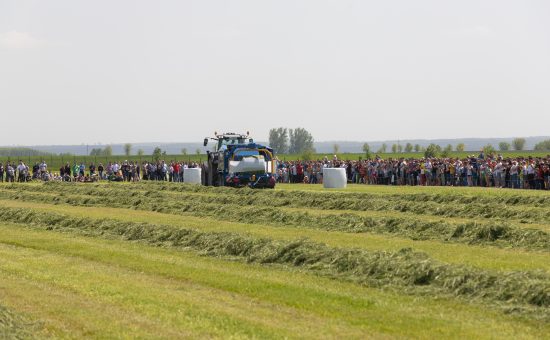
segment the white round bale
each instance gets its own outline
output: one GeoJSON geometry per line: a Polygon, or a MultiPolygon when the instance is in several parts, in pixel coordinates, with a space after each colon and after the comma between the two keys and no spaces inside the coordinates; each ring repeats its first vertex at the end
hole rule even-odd
{"type": "Polygon", "coordinates": [[[324,188],[347,188],[347,183],[346,168],[324,168],[323,171],[323,182],[324,188]]]}
{"type": "Polygon", "coordinates": [[[202,169],[200,168],[187,168],[189,169],[184,169],[183,178],[184,183],[195,184],[200,184],[202,183],[201,178],[201,173],[202,169]]]}

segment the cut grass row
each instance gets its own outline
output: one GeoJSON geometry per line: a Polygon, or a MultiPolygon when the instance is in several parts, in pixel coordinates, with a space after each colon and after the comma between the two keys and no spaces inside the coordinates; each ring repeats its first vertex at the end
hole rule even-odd
{"type": "Polygon", "coordinates": [[[77,218],[112,219],[127,222],[138,222],[168,225],[175,227],[186,227],[204,231],[219,232],[225,231],[262,238],[270,238],[284,240],[308,239],[334,247],[343,248],[358,248],[363,249],[397,251],[403,248],[410,248],[427,253],[430,257],[446,263],[463,264],[495,271],[534,270],[543,270],[550,273],[550,254],[542,252],[535,252],[516,249],[503,249],[483,246],[445,243],[433,241],[410,240],[393,236],[364,233],[347,233],[314,229],[264,225],[261,220],[250,223],[220,222],[220,220],[183,214],[179,215],[168,214],[151,211],[145,211],[97,206],[91,207],[73,206],[62,204],[51,204],[17,201],[0,200],[0,207],[22,208],[45,212],[53,212],[77,218]]]}
{"type": "Polygon", "coordinates": [[[0,254],[5,261],[0,262],[0,295],[6,305],[37,320],[41,320],[44,328],[39,334],[62,337],[175,337],[179,336],[206,337],[304,337],[308,338],[331,337],[364,338],[379,337],[512,338],[535,338],[549,331],[548,324],[502,314],[483,307],[447,299],[438,299],[428,296],[409,296],[326,279],[290,270],[246,264],[198,256],[188,252],[157,248],[123,241],[92,238],[5,224],[0,224],[0,254]]]}
{"type": "MultiPolygon", "coordinates": [[[[355,197],[348,194],[328,193],[324,194],[307,192],[280,191],[284,197],[274,191],[232,190],[226,188],[202,189],[198,185],[193,190],[221,190],[219,195],[198,195],[192,192],[182,193],[177,197],[181,200],[191,200],[204,203],[223,204],[232,204],[278,207],[288,207],[333,210],[376,211],[392,211],[406,212],[418,215],[429,215],[450,218],[456,217],[463,218],[514,220],[525,223],[550,223],[550,208],[549,204],[535,205],[509,205],[497,202],[479,202],[472,198],[468,198],[468,203],[428,201],[420,198],[401,199],[396,196],[389,197],[378,195],[361,195],[355,197]]],[[[120,196],[120,193],[128,193],[128,186],[122,185],[94,185],[86,186],[62,183],[53,183],[48,185],[39,186],[33,185],[24,186],[18,185],[6,186],[2,188],[6,191],[50,192],[77,193],[95,196],[120,196]]],[[[132,195],[160,199],[175,198],[162,192],[162,187],[154,185],[146,192],[133,191],[132,195]]],[[[173,184],[174,188],[186,188],[194,186],[173,184]]],[[[141,187],[145,184],[137,184],[136,189],[141,187]]]]}
{"type": "MultiPolygon", "coordinates": [[[[0,187],[0,227],[0,259],[0,293],[0,302],[16,315],[22,315],[45,325],[37,337],[50,335],[59,336],[157,337],[293,337],[297,336],[366,338],[370,337],[495,337],[536,337],[548,333],[550,282],[550,256],[543,245],[530,248],[505,238],[491,241],[454,240],[453,244],[436,235],[437,221],[448,227],[469,222],[462,219],[448,219],[389,211],[324,211],[310,207],[268,207],[269,197],[283,201],[290,197],[313,198],[307,193],[276,191],[225,190],[167,184],[107,185],[24,185],[19,193],[10,186],[0,187]],[[351,300],[327,300],[325,290],[338,286],[348,293],[351,300]],[[217,210],[216,204],[205,201],[216,195],[235,200],[226,204],[226,209],[217,210]],[[278,279],[277,294],[265,286],[265,277],[272,273],[278,279]],[[239,204],[257,194],[263,205],[259,207],[244,207],[239,204]],[[207,260],[212,270],[204,273],[202,267],[192,274],[190,267],[207,260]],[[319,291],[318,299],[304,299],[304,292],[313,288],[319,291]],[[227,283],[227,275],[217,275],[221,272],[235,274],[239,282],[227,283]],[[140,256],[128,262],[127,253],[130,247],[140,256]],[[320,285],[314,288],[306,281],[295,282],[298,275],[320,285]],[[111,197],[119,198],[120,207],[112,208],[111,197]],[[400,308],[391,303],[392,299],[410,307],[400,308]],[[255,273],[245,277],[239,266],[255,273]],[[397,226],[385,231],[381,226],[390,227],[389,220],[397,226]],[[260,215],[262,209],[278,215],[260,215]],[[72,304],[68,311],[63,310],[63,303],[72,304]],[[118,314],[123,315],[114,322],[108,322],[118,314]],[[175,275],[171,271],[177,268],[184,271],[175,275]],[[208,255],[196,260],[194,254],[208,255]],[[124,284],[131,284],[127,292],[123,290],[124,284]],[[161,259],[159,252],[171,255],[161,259]],[[197,208],[188,203],[197,200],[197,208]],[[406,226],[406,217],[414,220],[406,226]],[[415,252],[426,249],[427,255],[415,252]],[[367,288],[364,284],[384,288],[367,288]],[[330,214],[332,221],[323,222],[330,214]],[[347,308],[342,305],[360,303],[347,308]],[[150,286],[151,299],[146,293],[150,286]]],[[[515,232],[529,230],[532,224],[509,223],[515,232]]],[[[531,239],[544,244],[544,235],[531,239]]],[[[480,219],[485,227],[495,223],[480,219]]],[[[546,224],[540,224],[538,232],[545,231],[546,224]]],[[[521,204],[511,204],[522,210],[521,204]]]]}
{"type": "Polygon", "coordinates": [[[377,252],[353,249],[332,248],[325,245],[304,240],[282,241],[265,238],[258,238],[225,232],[205,232],[187,228],[103,219],[75,218],[60,214],[38,212],[31,210],[4,208],[0,211],[1,220],[18,223],[29,224],[36,228],[82,233],[96,237],[121,237],[126,240],[144,242],[151,245],[189,249],[203,252],[210,256],[230,256],[251,263],[288,265],[303,269],[308,272],[336,279],[382,287],[397,287],[416,294],[428,294],[445,297],[450,295],[479,301],[495,307],[502,307],[506,310],[526,314],[536,318],[550,319],[550,276],[541,272],[509,272],[493,273],[474,268],[440,263],[424,255],[405,248],[396,252],[381,251],[377,252]]]}
{"type": "Polygon", "coordinates": [[[99,191],[90,196],[64,194],[56,198],[38,193],[14,193],[10,195],[0,191],[0,197],[45,202],[61,202],[73,205],[109,206],[171,213],[176,214],[188,213],[192,215],[236,222],[248,222],[252,217],[266,225],[303,227],[348,232],[372,232],[380,234],[390,234],[415,240],[435,240],[457,242],[472,244],[483,244],[539,250],[550,250],[550,234],[544,230],[535,229],[500,221],[470,222],[459,222],[440,220],[428,221],[424,218],[368,216],[353,213],[335,214],[316,213],[312,211],[294,211],[282,208],[247,206],[232,204],[215,204],[209,200],[205,202],[196,197],[188,197],[182,200],[151,197],[145,193],[128,197],[117,191],[99,191]]]}
{"type": "MultiPolygon", "coordinates": [[[[156,183],[120,185],[86,185],[75,186],[68,184],[63,184],[59,187],[55,184],[46,188],[35,185],[0,186],[0,191],[13,192],[28,192],[64,196],[71,195],[102,196],[118,197],[125,196],[154,198],[160,201],[204,201],[210,204],[225,204],[252,205],[258,207],[266,206],[273,207],[277,199],[269,199],[267,205],[261,200],[243,200],[242,196],[249,196],[260,191],[224,189],[218,193],[204,191],[201,187],[185,185],[158,184],[156,183]],[[180,194],[181,189],[183,189],[183,194],[180,194]]],[[[347,209],[331,210],[320,210],[317,206],[305,207],[289,207],[288,202],[278,204],[277,208],[295,211],[308,211],[314,214],[354,214],[362,216],[369,216],[378,218],[385,216],[420,219],[432,221],[440,221],[443,217],[425,213],[421,215],[410,212],[403,212],[394,210],[360,211],[347,209]]],[[[525,220],[508,219],[503,220],[507,223],[513,223],[517,226],[526,226],[538,229],[546,230],[550,229],[550,223],[531,223],[525,220]]],[[[471,216],[465,217],[444,217],[446,221],[461,222],[467,222],[472,220],[471,216]]],[[[482,223],[493,220],[501,220],[497,218],[475,218],[475,223],[482,223]]],[[[369,191],[369,195],[379,196],[378,190],[382,190],[386,187],[375,187],[376,191],[369,191]]],[[[550,213],[550,209],[545,209],[541,206],[541,213],[550,213]]],[[[502,209],[514,208],[506,205],[502,209]]],[[[223,188],[210,188],[217,191],[223,188]]],[[[365,197],[357,200],[370,199],[365,197]]],[[[374,187],[364,187],[370,190],[374,187]]],[[[390,207],[391,202],[387,202],[390,207]]]]}
{"type": "Polygon", "coordinates": [[[31,338],[34,329],[37,328],[37,325],[33,324],[27,319],[21,315],[13,312],[4,306],[0,304],[0,339],[24,339],[31,338]]]}

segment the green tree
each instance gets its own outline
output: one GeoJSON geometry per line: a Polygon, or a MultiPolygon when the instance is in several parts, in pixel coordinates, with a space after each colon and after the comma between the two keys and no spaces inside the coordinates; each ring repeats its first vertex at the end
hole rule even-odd
{"type": "Polygon", "coordinates": [[[365,154],[366,159],[370,159],[371,158],[370,149],[370,145],[368,143],[364,143],[362,149],[365,154]]]}
{"type": "Polygon", "coordinates": [[[102,154],[102,156],[112,156],[112,146],[108,145],[103,149],[102,154]]]}
{"type": "Polygon", "coordinates": [[[488,156],[495,154],[496,150],[495,149],[491,144],[486,144],[482,149],[483,153],[488,156]]]}
{"type": "Polygon", "coordinates": [[[142,156],[144,155],[144,150],[142,149],[138,149],[137,154],[137,155],[141,157],[142,156]]]}
{"type": "Polygon", "coordinates": [[[414,149],[415,153],[416,151],[417,153],[421,151],[421,146],[419,144],[415,144],[414,149]]]}
{"type": "Polygon", "coordinates": [[[154,160],[157,162],[159,161],[162,155],[162,151],[160,147],[155,147],[155,148],[152,154],[154,160]]]}
{"type": "Polygon", "coordinates": [[[288,128],[278,127],[280,128],[274,128],[270,129],[269,134],[269,144],[271,148],[276,152],[274,153],[283,154],[289,152],[288,133],[288,128]]]}
{"type": "Polygon", "coordinates": [[[103,152],[104,151],[100,148],[93,148],[90,152],[90,156],[101,156],[103,152]]]}
{"type": "Polygon", "coordinates": [[[520,151],[524,150],[525,145],[526,141],[524,138],[514,138],[512,142],[515,151],[520,151]]]}
{"type": "Polygon", "coordinates": [[[302,128],[297,128],[295,129],[289,129],[289,135],[290,147],[289,152],[292,154],[301,154],[307,151],[314,153],[314,139],[312,135],[306,130],[302,128]]]}
{"type": "Polygon", "coordinates": [[[124,151],[126,156],[130,156],[132,148],[132,144],[128,143],[127,142],[124,146],[124,151]]]}
{"type": "Polygon", "coordinates": [[[446,158],[448,158],[450,155],[453,149],[453,146],[450,144],[448,144],[443,150],[441,153],[441,157],[446,158]]]}
{"type": "Polygon", "coordinates": [[[459,143],[458,145],[457,143],[455,150],[458,152],[464,152],[465,148],[465,144],[463,143],[459,143]]]}
{"type": "Polygon", "coordinates": [[[189,153],[188,152],[187,148],[182,148],[181,150],[181,154],[185,156],[189,153]]]}
{"type": "Polygon", "coordinates": [[[201,150],[197,148],[195,152],[198,157],[201,153],[201,150]]]}
{"type": "Polygon", "coordinates": [[[403,151],[403,146],[400,144],[398,144],[397,148],[397,152],[400,153],[404,152],[403,151]]]}
{"type": "Polygon", "coordinates": [[[424,157],[427,158],[434,158],[438,156],[441,151],[441,147],[438,145],[431,143],[426,149],[424,152],[424,157]]]}
{"type": "Polygon", "coordinates": [[[340,150],[340,146],[338,144],[334,144],[333,147],[333,154],[336,155],[338,154],[340,150]]]}
{"type": "Polygon", "coordinates": [[[397,153],[398,149],[398,145],[397,144],[393,144],[391,148],[393,154],[394,152],[394,154],[397,153]]]}
{"type": "Polygon", "coordinates": [[[534,149],[537,151],[550,151],[550,138],[549,140],[545,140],[540,142],[535,145],[534,149]]]}
{"type": "Polygon", "coordinates": [[[411,153],[413,150],[413,145],[411,143],[407,143],[405,147],[405,152],[407,153],[411,153]]]}
{"type": "Polygon", "coordinates": [[[499,150],[502,151],[506,151],[510,150],[511,145],[509,144],[511,143],[505,142],[504,141],[499,143],[499,150]]]}
{"type": "Polygon", "coordinates": [[[378,150],[377,153],[386,153],[387,149],[387,146],[384,142],[378,150]]]}

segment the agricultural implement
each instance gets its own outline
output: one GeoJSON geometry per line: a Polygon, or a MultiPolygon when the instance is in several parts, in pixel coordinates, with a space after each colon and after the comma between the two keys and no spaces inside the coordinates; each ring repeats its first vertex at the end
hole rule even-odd
{"type": "Polygon", "coordinates": [[[218,134],[214,133],[215,137],[208,137],[204,139],[204,146],[207,146],[210,140],[214,140],[216,144],[213,151],[207,151],[207,161],[203,166],[203,184],[209,186],[219,186],[242,187],[247,186],[253,188],[274,188],[276,182],[274,173],[276,169],[273,150],[267,146],[262,145],[255,143],[248,133],[246,135],[231,133],[218,134]]]}

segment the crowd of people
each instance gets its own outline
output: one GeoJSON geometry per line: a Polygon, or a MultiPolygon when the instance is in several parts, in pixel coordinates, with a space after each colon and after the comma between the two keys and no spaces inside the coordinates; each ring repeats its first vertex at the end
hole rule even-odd
{"type": "Polygon", "coordinates": [[[318,161],[295,161],[279,162],[277,169],[278,183],[306,183],[313,184],[322,182],[324,168],[339,167],[346,169],[348,182],[359,184],[394,185],[425,186],[460,186],[550,190],[550,156],[542,158],[532,157],[505,158],[501,156],[487,157],[482,153],[477,156],[472,156],[464,158],[417,158],[383,159],[379,158],[362,160],[340,160],[335,156],[332,160],[326,159],[318,161]]]}
{"type": "Polygon", "coordinates": [[[164,161],[152,162],[146,161],[140,164],[138,161],[110,162],[104,165],[103,163],[90,163],[87,167],[84,162],[63,165],[56,171],[51,171],[45,161],[35,163],[31,168],[21,160],[17,163],[12,163],[8,161],[5,165],[0,162],[0,182],[27,182],[35,180],[46,181],[61,181],[94,182],[102,180],[135,182],[141,180],[155,180],[160,181],[183,182],[183,173],[186,168],[198,167],[197,162],[181,162],[173,161],[168,163],[164,161]]]}
{"type": "MultiPolygon", "coordinates": [[[[323,169],[336,167],[345,168],[349,183],[379,185],[440,186],[460,186],[550,190],[550,157],[528,157],[506,158],[501,156],[487,157],[482,153],[480,155],[463,158],[415,158],[383,159],[379,158],[359,160],[340,160],[335,156],[331,159],[326,158],[315,161],[277,161],[276,173],[277,183],[300,183],[315,184],[323,182],[323,169]]],[[[100,163],[87,165],[83,163],[65,164],[56,171],[51,171],[45,161],[35,163],[31,168],[21,160],[17,163],[0,164],[0,181],[15,182],[25,182],[34,180],[92,182],[103,180],[132,182],[144,180],[183,182],[183,174],[187,168],[204,167],[204,163],[173,161],[142,162],[132,161],[100,163]]]]}

